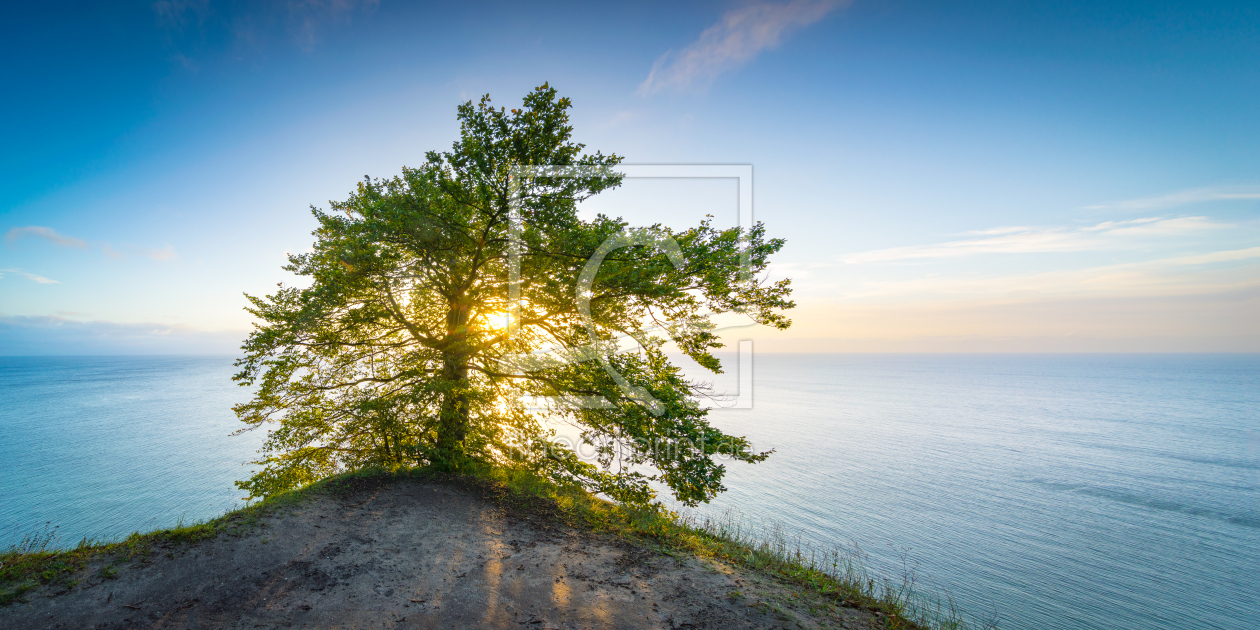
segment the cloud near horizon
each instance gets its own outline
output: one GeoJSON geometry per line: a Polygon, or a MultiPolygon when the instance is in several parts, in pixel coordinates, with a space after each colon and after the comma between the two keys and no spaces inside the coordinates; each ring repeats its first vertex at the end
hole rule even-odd
{"type": "Polygon", "coordinates": [[[1260,276],[1256,275],[1256,259],[1260,259],[1260,246],[1132,263],[1124,263],[1078,269],[995,276],[970,275],[951,277],[931,276],[899,280],[870,282],[841,294],[843,300],[876,303],[887,301],[959,299],[963,300],[998,299],[1036,300],[1086,297],[1099,298],[1163,297],[1219,294],[1260,289],[1260,276]],[[1245,263],[1219,268],[1203,268],[1218,263],[1245,263]]]}
{"type": "Polygon", "coordinates": [[[1095,295],[1054,296],[1039,300],[991,299],[962,300],[925,298],[914,302],[859,302],[804,305],[793,313],[794,326],[786,331],[760,329],[744,334],[755,339],[757,352],[916,352],[974,353],[979,352],[1059,353],[1066,352],[1260,352],[1260,335],[1253,323],[1260,315],[1260,291],[1252,290],[1188,298],[1183,295],[1138,297],[1095,295]]]}
{"type": "Polygon", "coordinates": [[[935,266],[917,277],[846,274],[833,265],[812,288],[813,294],[796,296],[801,307],[791,312],[795,324],[785,333],[763,329],[739,333],[756,339],[758,351],[790,352],[1260,352],[1260,332],[1254,324],[1260,317],[1260,248],[1255,246],[1084,268],[1020,272],[1020,267],[988,266],[964,273],[933,273],[935,266]]]}
{"type": "MultiPolygon", "coordinates": [[[[247,331],[212,331],[196,329],[188,326],[156,323],[125,323],[94,320],[84,321],[58,316],[0,316],[0,356],[87,354],[235,354],[247,331]]],[[[66,313],[72,316],[87,315],[66,313]]]]}
{"type": "Polygon", "coordinates": [[[856,253],[842,257],[842,261],[851,264],[926,259],[937,259],[999,253],[1028,253],[1073,252],[1105,249],[1116,245],[1116,237],[1147,236],[1167,236],[1230,227],[1228,224],[1216,223],[1203,216],[1170,218],[1152,217],[1122,221],[1109,221],[1092,226],[1074,229],[1062,228],[1001,227],[969,233],[984,237],[927,245],[904,246],[856,253]]]}
{"type": "Polygon", "coordinates": [[[34,282],[42,284],[60,284],[60,282],[35,274],[27,272],[21,269],[11,268],[7,269],[0,269],[0,278],[3,278],[4,273],[11,273],[20,275],[34,282]]]}
{"type": "Polygon", "coordinates": [[[699,39],[676,54],[671,50],[657,59],[647,78],[638,88],[638,94],[646,96],[667,88],[684,88],[699,84],[706,84],[722,73],[738,67],[749,61],[763,50],[775,47],[794,31],[817,22],[834,10],[850,4],[852,0],[794,0],[785,4],[760,3],[727,12],[718,22],[701,33],[699,39]]]}
{"type": "Polygon", "coordinates": [[[85,249],[88,247],[86,242],[80,239],[63,235],[51,228],[39,226],[25,226],[10,229],[5,236],[5,241],[10,245],[24,237],[30,236],[41,238],[60,246],[85,249]]]}

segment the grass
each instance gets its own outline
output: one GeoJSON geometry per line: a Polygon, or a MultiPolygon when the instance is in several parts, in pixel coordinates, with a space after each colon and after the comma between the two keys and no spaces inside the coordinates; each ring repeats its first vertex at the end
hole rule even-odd
{"type": "Polygon", "coordinates": [[[901,629],[927,628],[945,630],[962,630],[966,628],[995,628],[993,621],[972,620],[969,624],[951,598],[931,595],[918,590],[914,573],[905,562],[897,579],[876,576],[868,569],[869,559],[857,545],[819,550],[802,544],[799,538],[790,538],[781,527],[758,529],[732,518],[721,521],[684,519],[675,519],[675,527],[684,531],[685,547],[698,555],[710,554],[756,570],[776,575],[782,579],[845,606],[864,609],[877,614],[888,628],[901,629]]]}
{"type": "Polygon", "coordinates": [[[0,553],[0,607],[19,601],[24,594],[42,585],[49,585],[67,590],[78,584],[76,577],[93,559],[107,562],[96,575],[103,579],[117,579],[117,566],[134,561],[145,563],[151,554],[160,549],[170,549],[178,545],[192,543],[225,534],[238,536],[260,524],[263,516],[280,508],[295,505],[305,493],[320,490],[314,486],[312,489],[285,494],[235,510],[215,519],[189,524],[178,522],[175,527],[142,534],[134,533],[121,540],[105,542],[84,539],[72,548],[58,548],[55,531],[47,526],[42,532],[27,535],[19,542],[0,553]]]}
{"type": "MultiPolygon", "coordinates": [[[[719,522],[682,518],[660,507],[623,507],[596,497],[577,484],[556,483],[524,469],[488,468],[471,475],[443,475],[420,469],[368,469],[329,477],[300,489],[272,496],[211,520],[143,534],[135,533],[120,541],[99,543],[83,540],[75,548],[56,548],[54,529],[27,536],[21,542],[0,553],[0,607],[21,599],[24,594],[41,585],[72,589],[91,560],[105,561],[95,576],[101,579],[117,579],[117,567],[127,562],[145,563],[150,555],[160,549],[170,554],[177,546],[225,535],[241,535],[263,524],[263,517],[282,510],[295,511],[306,497],[316,494],[348,494],[383,485],[402,477],[423,479],[465,487],[509,510],[542,523],[558,522],[572,527],[619,537],[630,543],[652,547],[666,553],[691,555],[717,559],[771,575],[836,606],[865,609],[879,616],[890,630],[962,630],[973,627],[990,628],[992,623],[966,623],[950,599],[928,597],[916,589],[912,570],[895,580],[872,576],[861,550],[837,548],[822,552],[805,547],[786,536],[780,528],[761,531],[731,519],[719,522]]],[[[762,606],[785,614],[775,603],[757,603],[762,606]]],[[[724,596],[741,599],[745,596],[734,590],[724,596]]]]}
{"type": "MultiPolygon", "coordinates": [[[[930,595],[917,589],[913,571],[905,567],[898,579],[874,576],[867,568],[867,556],[857,547],[814,550],[787,536],[781,527],[763,531],[731,519],[716,521],[682,518],[661,508],[636,508],[620,506],[591,495],[579,486],[558,484],[521,470],[497,469],[480,474],[477,479],[498,491],[498,500],[514,500],[528,506],[542,498],[546,515],[571,525],[615,534],[636,543],[654,545],[664,550],[718,559],[771,575],[840,606],[863,609],[878,615],[890,630],[960,630],[997,627],[992,620],[967,620],[950,598],[930,595]]],[[[727,597],[744,598],[743,594],[733,590],[727,597]]]]}

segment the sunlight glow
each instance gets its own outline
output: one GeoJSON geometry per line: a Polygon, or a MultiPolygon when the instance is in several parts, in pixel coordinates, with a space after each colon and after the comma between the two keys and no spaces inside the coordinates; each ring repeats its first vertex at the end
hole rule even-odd
{"type": "Polygon", "coordinates": [[[483,315],[480,319],[481,328],[494,331],[505,330],[509,327],[511,320],[509,313],[496,312],[483,315]]]}

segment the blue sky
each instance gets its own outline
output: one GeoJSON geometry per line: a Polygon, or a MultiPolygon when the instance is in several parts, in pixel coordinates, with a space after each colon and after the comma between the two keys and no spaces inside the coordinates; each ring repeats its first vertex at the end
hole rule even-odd
{"type": "MultiPolygon", "coordinates": [[[[573,99],[577,139],[633,163],[738,163],[754,165],[756,217],[789,243],[773,273],[794,278],[799,305],[788,333],[750,332],[763,351],[1260,351],[1260,116],[1260,7],[1252,3],[1062,3],[863,1],[645,3],[605,6],[583,3],[421,4],[335,0],[262,3],[185,1],[18,5],[3,9],[0,117],[0,354],[233,352],[250,326],[242,293],[264,293],[293,279],[280,269],[285,253],[307,248],[313,223],[306,206],[344,197],[363,175],[388,176],[455,140],[455,106],[486,93],[507,107],[545,80],[573,99]]],[[[668,216],[683,223],[732,201],[728,190],[701,180],[689,188],[645,185],[611,193],[599,203],[636,221],[668,216]]]]}

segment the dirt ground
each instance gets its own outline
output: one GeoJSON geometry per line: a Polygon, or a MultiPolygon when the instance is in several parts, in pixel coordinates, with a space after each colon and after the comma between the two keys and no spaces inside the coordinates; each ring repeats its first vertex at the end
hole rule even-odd
{"type": "Polygon", "coordinates": [[[133,628],[489,628],[493,629],[884,628],[869,612],[837,607],[761,575],[707,559],[673,556],[628,545],[613,538],[565,528],[541,516],[504,509],[473,488],[407,479],[365,486],[344,494],[313,494],[293,509],[278,511],[241,537],[228,536],[156,550],[147,560],[119,566],[115,579],[100,578],[101,559],[83,570],[74,589],[47,587],[27,593],[24,601],[0,609],[0,628],[128,629],[133,628]]]}

